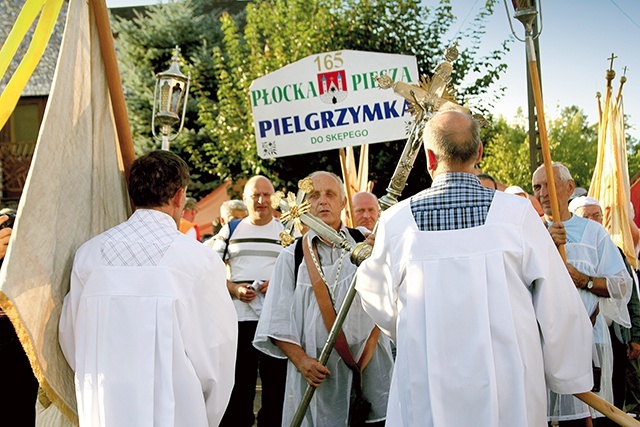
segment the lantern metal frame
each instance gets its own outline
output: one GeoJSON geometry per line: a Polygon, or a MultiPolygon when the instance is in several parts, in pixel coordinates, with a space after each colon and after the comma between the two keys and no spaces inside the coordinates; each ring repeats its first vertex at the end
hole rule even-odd
{"type": "Polygon", "coordinates": [[[518,19],[524,26],[525,30],[525,39],[519,37],[513,27],[510,13],[507,4],[507,0],[503,0],[511,31],[516,39],[522,42],[526,42],[528,38],[537,39],[541,33],[543,28],[542,15],[542,7],[541,0],[511,0],[514,10],[514,18],[518,19]],[[539,19],[539,24],[535,30],[533,24],[536,19],[539,19]],[[537,9],[536,2],[540,10],[540,14],[537,9]]]}
{"type": "Polygon", "coordinates": [[[154,97],[151,128],[153,136],[161,142],[161,148],[164,150],[169,150],[169,143],[176,138],[183,128],[186,114],[187,103],[190,85],[190,73],[186,76],[180,71],[179,64],[180,59],[178,54],[179,48],[177,45],[171,59],[172,61],[169,69],[156,75],[156,83],[154,91],[154,97]],[[179,122],[180,124],[176,132],[172,134],[172,127],[179,122]],[[159,124],[160,130],[160,136],[156,132],[156,120],[159,124]],[[182,113],[180,117],[179,112],[182,107],[182,113]]]}

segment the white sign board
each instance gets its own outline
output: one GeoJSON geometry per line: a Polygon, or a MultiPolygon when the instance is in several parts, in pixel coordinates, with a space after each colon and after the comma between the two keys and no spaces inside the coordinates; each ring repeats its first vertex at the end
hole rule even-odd
{"type": "Polygon", "coordinates": [[[393,80],[418,84],[417,62],[414,56],[344,50],[309,56],[253,81],[250,90],[250,94],[258,154],[263,158],[272,158],[406,138],[408,124],[413,120],[408,110],[409,103],[390,89],[383,90],[378,87],[376,77],[387,73],[393,80]]]}

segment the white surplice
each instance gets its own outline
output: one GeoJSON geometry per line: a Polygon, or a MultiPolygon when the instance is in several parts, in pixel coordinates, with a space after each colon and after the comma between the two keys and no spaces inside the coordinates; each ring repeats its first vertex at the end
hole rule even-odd
{"type": "Polygon", "coordinates": [[[75,372],[76,393],[80,426],[148,427],[210,427],[218,425],[226,407],[233,385],[237,335],[236,313],[227,290],[224,265],[216,254],[192,238],[180,233],[171,217],[158,211],[141,209],[135,212],[129,220],[97,236],[80,247],[76,254],[72,271],[70,292],[65,298],[59,328],[60,343],[66,358],[75,372]]]}
{"type": "MultiPolygon", "coordinates": [[[[328,333],[319,308],[304,259],[300,264],[297,277],[295,271],[294,244],[283,250],[277,259],[254,340],[254,346],[269,355],[281,358],[286,357],[275,344],[273,339],[300,345],[311,358],[319,358],[327,339],[328,333]]],[[[306,427],[338,427],[347,425],[352,391],[352,373],[334,348],[327,363],[330,373],[315,391],[302,425],[306,427]]],[[[389,338],[380,333],[376,349],[370,361],[362,373],[363,395],[373,405],[367,421],[372,422],[384,420],[393,364],[389,338]]],[[[309,239],[316,242],[322,268],[336,311],[341,307],[357,267],[349,261],[349,255],[335,246],[331,247],[319,239],[313,230],[308,230],[309,239]]],[[[341,328],[354,358],[358,361],[363,352],[366,341],[375,325],[371,319],[363,310],[357,294],[341,328]]],[[[283,415],[283,426],[289,426],[307,388],[307,382],[294,365],[289,360],[283,415]]],[[[342,232],[354,246],[356,242],[343,227],[342,232]]],[[[303,245],[303,239],[296,242],[303,245]]]]}
{"type": "MultiPolygon", "coordinates": [[[[613,355],[608,324],[614,321],[625,327],[631,327],[627,304],[630,298],[633,284],[618,249],[602,225],[594,221],[574,215],[570,219],[562,222],[567,233],[566,261],[582,273],[592,277],[605,278],[610,298],[600,297],[584,288],[577,290],[589,315],[595,312],[596,308],[600,310],[593,328],[593,364],[601,369],[601,379],[597,395],[613,404],[613,387],[612,383],[613,365],[613,355]]],[[[589,408],[587,404],[570,395],[561,395],[549,390],[548,401],[548,413],[550,421],[561,421],[585,418],[590,416],[603,417],[601,413],[589,408]]]]}
{"type": "Polygon", "coordinates": [[[546,386],[563,393],[585,392],[592,388],[591,354],[592,334],[589,319],[565,266],[538,215],[526,199],[496,192],[483,226],[450,231],[419,231],[407,199],[382,214],[372,256],[362,264],[358,272],[357,287],[365,309],[375,321],[396,342],[397,354],[387,413],[387,426],[419,426],[546,427],[546,386]]]}

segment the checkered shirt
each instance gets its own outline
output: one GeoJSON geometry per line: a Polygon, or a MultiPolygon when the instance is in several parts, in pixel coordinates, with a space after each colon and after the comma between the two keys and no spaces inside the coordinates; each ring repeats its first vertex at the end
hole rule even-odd
{"type": "Polygon", "coordinates": [[[157,265],[176,238],[180,235],[175,222],[169,215],[158,211],[145,209],[137,209],[127,221],[103,233],[101,241],[101,253],[103,262],[109,266],[153,266],[157,265]]]}
{"type": "Polygon", "coordinates": [[[477,178],[472,174],[455,172],[457,173],[444,173],[436,176],[431,187],[413,196],[410,200],[411,211],[420,231],[443,231],[469,228],[484,225],[495,191],[482,186],[477,178]]]}

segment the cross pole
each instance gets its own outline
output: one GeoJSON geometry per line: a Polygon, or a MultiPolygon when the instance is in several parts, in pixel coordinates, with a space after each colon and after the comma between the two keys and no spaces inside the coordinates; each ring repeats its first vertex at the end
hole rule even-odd
{"type": "MultiPolygon", "coordinates": [[[[403,190],[421,144],[422,131],[426,122],[433,114],[442,109],[455,109],[469,113],[467,109],[456,104],[448,90],[452,68],[451,63],[457,56],[457,42],[446,50],[445,61],[437,66],[433,77],[420,87],[401,82],[395,82],[387,76],[381,76],[378,80],[379,88],[386,89],[390,88],[413,104],[415,116],[407,142],[387,190],[387,194],[380,199],[379,203],[382,210],[394,205],[403,190]]],[[[354,246],[343,236],[310,213],[305,212],[297,215],[299,219],[326,240],[351,253],[350,258],[354,265],[359,266],[371,253],[372,248],[363,241],[354,246]]],[[[326,365],[339,333],[356,294],[356,276],[354,275],[344,300],[337,313],[336,318],[318,360],[322,365],[326,365]]],[[[308,384],[304,395],[291,423],[291,427],[300,427],[316,388],[308,384]]],[[[291,218],[296,215],[293,211],[298,210],[297,206],[291,206],[290,201],[294,198],[278,194],[272,199],[272,204],[279,207],[291,218]]],[[[376,224],[373,233],[378,229],[376,224]]]]}

